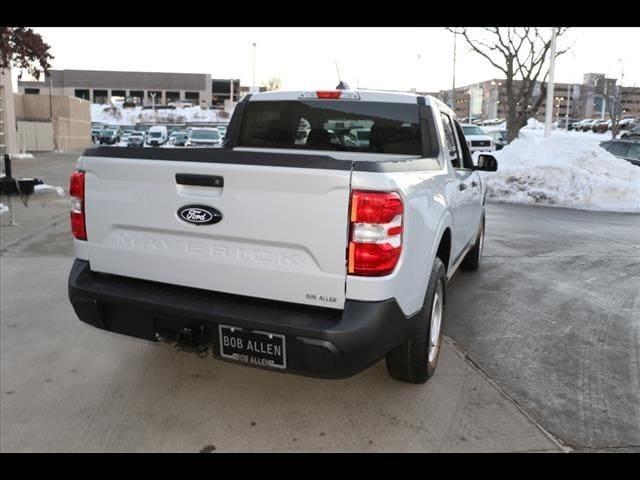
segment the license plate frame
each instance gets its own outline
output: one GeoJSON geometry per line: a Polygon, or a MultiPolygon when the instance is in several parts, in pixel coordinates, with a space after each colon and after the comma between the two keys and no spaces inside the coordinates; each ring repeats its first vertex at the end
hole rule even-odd
{"type": "Polygon", "coordinates": [[[286,339],[285,335],[278,334],[259,330],[250,330],[233,326],[218,324],[220,355],[222,358],[245,364],[281,370],[286,370],[287,366],[286,349],[286,339]],[[274,353],[270,354],[264,350],[266,344],[267,351],[270,344],[273,347],[274,353]],[[281,355],[277,355],[276,347],[280,345],[281,355]],[[238,344],[238,339],[242,341],[241,345],[238,344]],[[225,338],[229,340],[226,343],[225,338]]]}

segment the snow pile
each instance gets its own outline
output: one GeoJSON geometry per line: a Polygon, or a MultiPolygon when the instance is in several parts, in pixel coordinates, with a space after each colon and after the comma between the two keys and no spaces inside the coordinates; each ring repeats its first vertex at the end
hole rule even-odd
{"type": "Polygon", "coordinates": [[[64,190],[62,187],[58,186],[54,186],[46,184],[41,184],[39,185],[35,185],[34,188],[34,192],[37,193],[54,192],[58,194],[59,196],[63,196],[65,195],[64,190]]]}
{"type": "Polygon", "coordinates": [[[97,123],[102,123],[110,125],[134,125],[138,123],[174,123],[199,122],[229,122],[230,118],[232,112],[227,112],[223,110],[211,109],[203,109],[199,106],[170,109],[162,109],[156,110],[139,107],[129,108],[122,108],[118,105],[114,106],[97,104],[91,104],[91,121],[97,123]]]}
{"type": "Polygon", "coordinates": [[[595,143],[559,136],[543,137],[527,136],[517,139],[500,151],[492,152],[498,161],[498,172],[483,175],[487,183],[487,197],[500,202],[528,204],[537,204],[591,210],[630,212],[640,212],[640,168],[612,155],[595,143]]]}

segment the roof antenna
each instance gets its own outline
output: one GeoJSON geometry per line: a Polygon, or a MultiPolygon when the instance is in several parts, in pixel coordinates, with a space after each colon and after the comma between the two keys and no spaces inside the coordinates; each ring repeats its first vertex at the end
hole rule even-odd
{"type": "Polygon", "coordinates": [[[343,90],[350,89],[350,88],[347,83],[342,81],[341,78],[340,74],[337,60],[334,60],[336,67],[337,72],[339,80],[339,84],[337,85],[336,89],[343,90]]]}

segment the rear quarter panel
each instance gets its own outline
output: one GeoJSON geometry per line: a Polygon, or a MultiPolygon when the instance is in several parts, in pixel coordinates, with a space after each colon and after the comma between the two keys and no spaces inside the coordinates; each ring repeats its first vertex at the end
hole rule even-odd
{"type": "Polygon", "coordinates": [[[453,223],[446,194],[446,184],[451,181],[449,173],[444,169],[438,170],[384,173],[354,172],[352,176],[352,189],[389,191],[397,191],[401,196],[404,203],[403,232],[403,247],[399,263],[392,274],[384,277],[365,277],[348,275],[346,285],[346,297],[355,300],[374,301],[395,298],[406,316],[417,312],[422,306],[427,287],[429,277],[440,240],[446,228],[450,228],[453,223]]]}

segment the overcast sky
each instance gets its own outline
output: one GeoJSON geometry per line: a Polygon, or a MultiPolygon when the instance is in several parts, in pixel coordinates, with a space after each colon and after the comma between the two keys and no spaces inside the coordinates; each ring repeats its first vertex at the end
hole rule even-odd
{"type": "MultiPolygon", "coordinates": [[[[56,69],[77,69],[209,73],[215,78],[240,78],[242,85],[251,85],[253,80],[253,41],[256,45],[256,81],[260,85],[271,77],[280,77],[283,89],[333,88],[337,84],[336,61],[342,78],[352,87],[406,90],[433,91],[452,88],[452,70],[453,35],[442,28],[96,28],[35,28],[51,46],[51,51],[55,58],[51,65],[56,69]]],[[[559,58],[556,67],[556,80],[560,82],[581,82],[583,73],[596,72],[619,78],[622,64],[624,68],[624,85],[640,86],[640,58],[637,51],[640,40],[640,28],[574,28],[561,39],[560,47],[572,45],[572,50],[559,58]]],[[[470,51],[458,37],[456,85],[464,85],[502,75],[482,58],[470,51]]]]}

